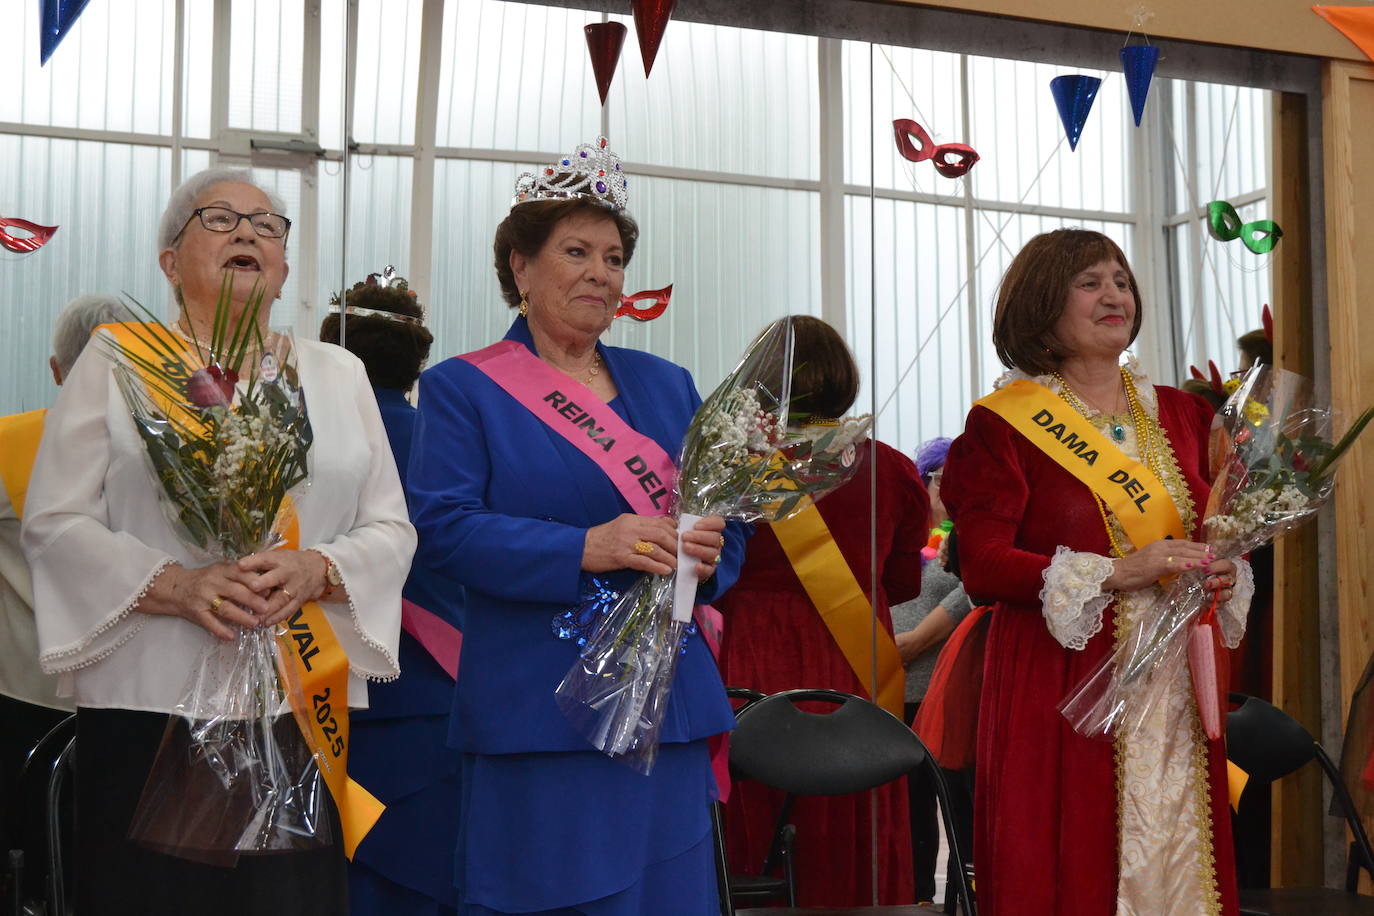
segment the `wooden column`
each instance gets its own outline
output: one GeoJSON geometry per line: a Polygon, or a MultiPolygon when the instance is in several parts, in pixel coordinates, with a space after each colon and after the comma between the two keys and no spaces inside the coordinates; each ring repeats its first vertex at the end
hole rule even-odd
{"type": "MultiPolygon", "coordinates": [[[[1369,142],[1374,123],[1374,66],[1331,61],[1325,68],[1323,83],[1327,245],[1333,405],[1350,421],[1374,399],[1374,237],[1361,222],[1374,212],[1374,149],[1369,142]]],[[[1374,621],[1369,612],[1369,590],[1374,581],[1374,555],[1369,551],[1366,533],[1374,519],[1374,446],[1366,436],[1346,458],[1339,474],[1336,496],[1342,716],[1346,713],[1353,690],[1374,646],[1374,621]]]]}
{"type": "MultiPolygon", "coordinates": [[[[1276,365],[1312,378],[1315,371],[1312,254],[1323,240],[1313,237],[1307,177],[1310,173],[1308,99],[1296,93],[1274,94],[1271,158],[1274,218],[1290,235],[1274,250],[1272,303],[1276,365]]],[[[1322,733],[1321,705],[1318,558],[1318,527],[1310,524],[1276,542],[1273,617],[1273,702],[1317,735],[1322,733]]],[[[1323,883],[1322,804],[1322,773],[1310,766],[1273,785],[1273,844],[1271,852],[1271,879],[1274,886],[1319,886],[1323,883]]]]}

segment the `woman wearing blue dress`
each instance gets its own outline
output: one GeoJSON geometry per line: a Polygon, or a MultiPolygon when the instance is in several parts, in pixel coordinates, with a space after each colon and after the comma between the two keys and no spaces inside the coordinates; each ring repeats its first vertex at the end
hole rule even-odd
{"type": "MultiPolygon", "coordinates": [[[[678,533],[672,518],[635,514],[605,466],[543,419],[470,356],[446,360],[424,373],[408,478],[408,499],[422,545],[416,568],[446,577],[463,589],[464,639],[451,725],[451,743],[464,754],[455,870],[461,913],[707,914],[718,911],[708,807],[716,794],[706,739],[733,727],[733,716],[711,653],[699,632],[687,638],[667,706],[660,754],[648,777],[596,751],[566,720],[555,705],[554,690],[577,658],[579,628],[564,615],[600,593],[625,590],[643,573],[667,574],[676,564],[678,533]]],[[[523,175],[512,209],[495,233],[496,269],[506,302],[520,311],[500,347],[526,361],[526,376],[552,377],[578,401],[568,420],[613,414],[673,456],[701,399],[687,370],[648,354],[597,343],[615,315],[638,229],[626,212],[619,162],[602,142],[580,148],[537,178],[523,175]]],[[[702,604],[715,599],[737,576],[746,529],[711,516],[681,535],[686,553],[697,561],[702,604]]]]}
{"type": "MultiPolygon", "coordinates": [[[[388,807],[358,848],[348,868],[350,908],[353,916],[453,916],[457,902],[451,874],[462,761],[446,744],[454,680],[428,649],[409,631],[402,629],[399,651],[400,679],[371,687],[368,708],[353,713],[349,773],[388,807]]],[[[404,484],[416,411],[406,398],[427,358],[434,337],[424,326],[422,309],[405,282],[388,271],[353,286],[341,306],[337,301],[319,329],[321,341],[340,343],[340,321],[346,320],[341,342],[363,362],[375,395],[392,453],[404,484]]],[[[412,570],[403,595],[453,628],[460,626],[457,603],[422,571],[412,570]]]]}

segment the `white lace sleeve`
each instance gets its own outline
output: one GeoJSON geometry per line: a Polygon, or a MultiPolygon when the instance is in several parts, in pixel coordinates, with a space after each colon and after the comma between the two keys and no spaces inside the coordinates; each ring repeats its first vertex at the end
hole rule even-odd
{"type": "Polygon", "coordinates": [[[1236,571],[1235,583],[1232,589],[1232,599],[1225,604],[1218,606],[1218,618],[1221,628],[1223,644],[1228,648],[1237,648],[1245,634],[1249,609],[1255,590],[1253,572],[1249,561],[1242,559],[1235,559],[1236,571]]]}
{"type": "Polygon", "coordinates": [[[1043,575],[1045,585],[1040,594],[1043,613],[1052,636],[1067,649],[1084,650],[1089,639],[1101,630],[1103,613],[1112,600],[1112,594],[1101,590],[1102,583],[1113,573],[1112,559],[1097,554],[1076,552],[1060,545],[1043,575]]]}

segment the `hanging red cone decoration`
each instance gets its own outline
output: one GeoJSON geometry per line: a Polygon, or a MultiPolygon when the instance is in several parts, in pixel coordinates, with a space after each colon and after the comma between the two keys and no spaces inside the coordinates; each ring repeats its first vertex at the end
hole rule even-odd
{"type": "Polygon", "coordinates": [[[586,25],[584,29],[593,71],[602,106],[605,105],[613,78],[615,74],[625,38],[628,30],[624,24],[617,22],[602,22],[586,25]]]}
{"type": "Polygon", "coordinates": [[[967,173],[980,158],[977,152],[966,144],[958,143],[935,144],[925,129],[912,119],[896,119],[893,124],[898,153],[911,162],[930,160],[939,174],[949,178],[957,178],[967,173]]]}
{"type": "Polygon", "coordinates": [[[27,220],[0,216],[0,246],[11,252],[22,254],[33,252],[44,245],[60,227],[39,225],[27,220]],[[16,235],[8,231],[8,227],[20,230],[25,235],[16,235]]]}
{"type": "Polygon", "coordinates": [[[675,0],[632,0],[632,11],[644,66],[646,79],[649,75],[675,4],[675,0]]]}
{"type": "Polygon", "coordinates": [[[1056,77],[1049,84],[1066,131],[1071,150],[1075,150],[1101,82],[1100,78],[1079,74],[1056,77]]]}
{"type": "Polygon", "coordinates": [[[649,321],[661,316],[666,310],[669,305],[674,284],[670,284],[666,287],[658,290],[648,290],[639,292],[629,296],[621,296],[621,304],[617,310],[614,317],[623,317],[627,316],[637,321],[649,321]],[[635,304],[646,299],[655,299],[655,304],[642,308],[635,304]]]}

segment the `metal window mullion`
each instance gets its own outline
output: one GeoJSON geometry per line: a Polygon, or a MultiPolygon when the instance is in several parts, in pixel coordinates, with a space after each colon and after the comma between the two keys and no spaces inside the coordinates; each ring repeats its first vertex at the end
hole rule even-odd
{"type": "Polygon", "coordinates": [[[818,40],[819,140],[818,160],[820,181],[815,183],[819,192],[821,317],[833,327],[841,329],[848,327],[845,276],[844,126],[842,41],[823,37],[818,40]]]}
{"type": "Polygon", "coordinates": [[[441,60],[443,49],[444,0],[423,0],[415,127],[415,155],[412,173],[410,236],[410,283],[422,302],[431,301],[431,277],[433,258],[433,230],[439,85],[441,60]]]}
{"type": "Polygon", "coordinates": [[[214,155],[212,164],[218,164],[219,159],[226,155],[226,134],[228,127],[228,101],[232,29],[232,11],[231,0],[214,0],[214,18],[212,32],[211,113],[210,135],[214,144],[212,148],[214,155]]]}
{"type": "MultiPolygon", "coordinates": [[[[1142,294],[1142,302],[1151,307],[1169,301],[1162,291],[1169,287],[1168,260],[1163,251],[1166,230],[1160,216],[1167,208],[1165,197],[1167,189],[1161,178],[1159,127],[1164,122],[1155,110],[1143,125],[1130,129],[1132,153],[1132,183],[1135,199],[1129,202],[1136,214],[1133,259],[1137,265],[1135,272],[1142,294]]],[[[1175,375],[1179,364],[1173,344],[1175,316],[1153,308],[1150,321],[1144,323],[1137,348],[1147,371],[1153,378],[1170,379],[1175,375]]],[[[1155,101],[1157,106],[1161,93],[1157,92],[1155,101]]]]}
{"type": "MultiPolygon", "coordinates": [[[[300,242],[295,260],[299,266],[300,276],[296,324],[303,329],[312,330],[316,327],[314,306],[319,280],[320,199],[318,161],[311,160],[300,167],[301,179],[300,213],[309,218],[301,220],[300,242]]],[[[322,26],[323,12],[320,0],[307,0],[304,19],[301,76],[301,133],[318,144],[322,82],[322,26]]]]}
{"type": "MultiPolygon", "coordinates": [[[[979,309],[977,276],[978,256],[975,236],[976,222],[976,206],[972,185],[972,178],[965,174],[963,181],[964,249],[966,281],[965,289],[969,326],[969,332],[967,341],[969,361],[969,404],[982,395],[981,347],[978,330],[979,309]]],[[[972,137],[969,67],[968,55],[960,54],[961,137],[972,137]]]]}
{"type": "MultiPolygon", "coordinates": [[[[1189,249],[1194,253],[1190,259],[1192,272],[1192,291],[1189,304],[1187,328],[1179,327],[1184,345],[1177,351],[1181,359],[1191,359],[1187,344],[1189,336],[1194,340],[1195,353],[1208,353],[1205,322],[1201,321],[1203,290],[1203,248],[1201,219],[1193,219],[1188,223],[1189,249]]],[[[1186,84],[1184,122],[1188,125],[1186,159],[1188,176],[1192,179],[1189,185],[1196,195],[1199,189],[1198,132],[1196,84],[1191,81],[1186,84]]],[[[1198,208],[1204,202],[1194,199],[1191,209],[1198,208]]]]}
{"type": "Polygon", "coordinates": [[[183,118],[185,83],[185,0],[176,0],[175,7],[172,102],[170,182],[172,190],[181,184],[182,135],[184,130],[183,118]]]}

